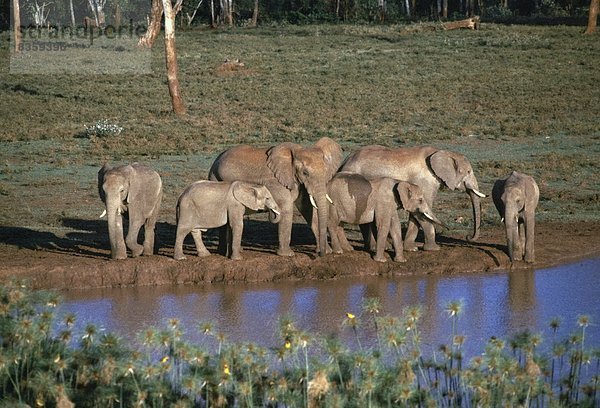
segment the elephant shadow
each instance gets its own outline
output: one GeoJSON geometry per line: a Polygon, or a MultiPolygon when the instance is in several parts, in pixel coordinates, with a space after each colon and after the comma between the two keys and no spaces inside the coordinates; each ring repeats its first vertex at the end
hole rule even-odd
{"type": "Polygon", "coordinates": [[[471,247],[483,252],[487,256],[492,259],[492,260],[496,266],[501,266],[501,262],[495,252],[499,252],[506,253],[507,249],[506,245],[480,242],[473,242],[463,239],[441,235],[437,235],[437,242],[443,247],[471,247]]]}
{"type": "MultiPolygon", "coordinates": [[[[273,224],[266,220],[252,219],[245,219],[241,244],[243,249],[255,252],[275,254],[279,245],[277,225],[273,224]]],[[[309,255],[314,255],[316,242],[313,233],[307,224],[293,223],[292,240],[291,244],[295,252],[300,253],[305,253],[309,255]]],[[[161,248],[166,250],[167,254],[172,256],[177,229],[176,225],[164,222],[158,222],[156,229],[156,236],[161,248]]],[[[219,251],[219,245],[220,233],[226,226],[215,228],[202,233],[202,239],[207,249],[213,254],[225,255],[219,251]]],[[[184,240],[184,251],[188,254],[196,254],[196,249],[192,236],[189,233],[184,240]]]]}
{"type": "Polygon", "coordinates": [[[29,228],[21,227],[0,227],[0,242],[4,244],[14,246],[20,249],[41,250],[57,253],[62,253],[71,255],[95,258],[104,256],[96,250],[96,245],[80,239],[75,239],[68,234],[64,237],[59,236],[51,232],[45,231],[40,231],[29,228]]]}

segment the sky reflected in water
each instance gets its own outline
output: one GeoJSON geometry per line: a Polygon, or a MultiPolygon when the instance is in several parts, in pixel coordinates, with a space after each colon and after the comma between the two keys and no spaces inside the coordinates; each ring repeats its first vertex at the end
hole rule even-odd
{"type": "MultiPolygon", "coordinates": [[[[189,341],[205,341],[197,326],[202,322],[210,322],[231,341],[256,343],[265,346],[278,346],[277,327],[280,316],[290,316],[301,329],[314,333],[339,335],[349,346],[356,346],[355,334],[342,324],[347,311],[360,316],[364,298],[379,298],[381,305],[381,313],[399,316],[407,306],[421,305],[423,311],[420,327],[424,347],[437,348],[438,344],[449,343],[452,331],[451,320],[444,308],[452,301],[461,301],[464,309],[458,319],[457,332],[467,336],[465,351],[470,356],[483,352],[484,343],[492,336],[506,338],[515,333],[526,329],[541,333],[549,345],[552,334],[549,324],[554,317],[561,317],[562,323],[558,333],[562,339],[577,329],[577,316],[583,314],[589,315],[593,323],[586,330],[586,345],[600,347],[600,258],[548,269],[495,273],[470,274],[445,276],[393,277],[371,277],[320,281],[194,286],[172,286],[70,291],[65,293],[60,313],[76,313],[78,327],[82,330],[88,322],[131,339],[148,326],[165,327],[169,318],[180,319],[189,341]]],[[[362,345],[367,345],[375,341],[375,331],[367,322],[368,316],[363,316],[364,325],[359,331],[362,345]]]]}

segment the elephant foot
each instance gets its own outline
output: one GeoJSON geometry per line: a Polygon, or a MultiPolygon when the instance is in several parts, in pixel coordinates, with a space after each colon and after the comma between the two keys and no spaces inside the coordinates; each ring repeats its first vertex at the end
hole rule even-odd
{"type": "Polygon", "coordinates": [[[418,251],[418,247],[416,243],[414,242],[405,242],[403,246],[405,251],[414,252],[418,251]]]}
{"type": "Polygon", "coordinates": [[[143,247],[137,248],[137,247],[132,249],[132,257],[136,258],[143,254],[143,247]]]}
{"type": "Polygon", "coordinates": [[[234,254],[236,255],[231,255],[230,259],[236,261],[242,260],[244,258],[239,254],[234,254]]]}
{"type": "Polygon", "coordinates": [[[202,258],[210,256],[210,252],[206,251],[198,251],[198,252],[197,256],[202,258]]]}
{"type": "Polygon", "coordinates": [[[376,261],[382,263],[386,263],[387,261],[387,259],[383,256],[378,256],[376,255],[372,258],[376,261]]]}
{"type": "Polygon", "coordinates": [[[439,251],[441,247],[434,242],[432,243],[425,243],[423,247],[423,250],[426,251],[439,251]]]}
{"type": "Polygon", "coordinates": [[[114,260],[122,260],[127,259],[127,255],[126,253],[124,254],[118,254],[111,257],[114,260]]]}
{"type": "Polygon", "coordinates": [[[188,258],[184,255],[176,255],[175,254],[174,259],[178,261],[182,260],[186,260],[188,258]]]}
{"type": "Polygon", "coordinates": [[[286,249],[278,249],[277,254],[277,255],[286,257],[290,257],[295,255],[294,251],[288,248],[286,249]]]}
{"type": "Polygon", "coordinates": [[[395,256],[394,259],[395,262],[404,263],[408,260],[403,256],[395,256]]]}

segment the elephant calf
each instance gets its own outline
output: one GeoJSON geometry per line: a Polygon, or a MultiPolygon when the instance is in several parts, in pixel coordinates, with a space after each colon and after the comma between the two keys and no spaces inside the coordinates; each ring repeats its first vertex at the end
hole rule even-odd
{"type": "Polygon", "coordinates": [[[535,223],[535,211],[539,201],[539,189],[534,179],[528,175],[513,171],[509,177],[495,182],[492,192],[493,201],[505,225],[509,258],[511,262],[522,260],[524,251],[524,261],[529,262],[535,262],[534,245],[535,223]]]}
{"type": "Polygon", "coordinates": [[[112,168],[107,163],[98,171],[98,188],[100,197],[107,207],[101,216],[107,215],[112,259],[127,259],[126,245],[131,251],[133,257],[153,254],[154,246],[154,231],[157,220],[162,198],[162,182],[158,173],[145,165],[135,163],[112,168]],[[129,227],[126,239],[124,240],[122,216],[126,212],[129,220],[129,227]],[[143,224],[144,228],[144,239],[143,246],[138,243],[138,234],[143,224]]]}
{"type": "Polygon", "coordinates": [[[228,240],[227,246],[231,259],[241,260],[241,240],[243,228],[243,217],[247,208],[253,211],[268,210],[275,215],[270,218],[273,223],[279,222],[280,216],[279,208],[268,189],[262,185],[240,181],[230,182],[225,182],[202,180],[194,183],[187,187],[178,199],[177,206],[177,229],[174,254],[174,258],[178,260],[186,259],[183,253],[183,241],[191,231],[199,257],[210,255],[202,240],[202,232],[212,228],[220,227],[228,224],[232,234],[228,240]]]}
{"type": "MultiPolygon", "coordinates": [[[[330,234],[333,252],[340,253],[344,250],[351,251],[352,247],[348,242],[343,229],[340,225],[341,222],[362,225],[369,224],[374,227],[377,234],[374,259],[379,262],[385,262],[384,252],[387,242],[388,235],[391,235],[395,252],[394,262],[405,262],[400,222],[397,209],[403,208],[416,218],[424,217],[433,222],[440,224],[442,223],[433,215],[429,206],[424,198],[422,189],[414,184],[389,178],[378,178],[369,180],[362,175],[342,172],[337,174],[328,184],[328,194],[331,198],[328,229],[330,234]]],[[[370,234],[371,228],[361,228],[365,233],[365,242],[370,234]]]]}

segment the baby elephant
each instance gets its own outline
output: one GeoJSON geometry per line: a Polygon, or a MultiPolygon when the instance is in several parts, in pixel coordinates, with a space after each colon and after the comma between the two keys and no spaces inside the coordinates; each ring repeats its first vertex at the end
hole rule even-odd
{"type": "Polygon", "coordinates": [[[210,255],[202,240],[202,233],[208,229],[228,225],[232,233],[227,244],[228,249],[231,259],[237,260],[241,259],[241,240],[243,228],[243,217],[247,208],[253,211],[268,210],[275,215],[270,217],[271,222],[275,223],[279,222],[280,216],[279,208],[268,189],[262,185],[239,181],[231,182],[223,182],[202,180],[189,185],[178,199],[177,208],[177,229],[174,254],[174,258],[178,260],[186,259],[183,253],[183,241],[191,231],[199,257],[210,255]]]}
{"type": "Polygon", "coordinates": [[[343,250],[349,251],[353,248],[348,242],[343,229],[340,225],[341,222],[361,225],[370,224],[377,235],[375,246],[376,252],[373,260],[380,262],[386,262],[384,255],[388,235],[391,235],[395,252],[394,262],[405,262],[400,222],[397,209],[403,208],[417,218],[424,217],[433,222],[443,224],[432,213],[423,195],[422,189],[414,184],[389,178],[378,178],[369,180],[362,176],[357,174],[343,172],[338,174],[328,183],[328,194],[331,198],[328,229],[330,234],[332,248],[335,253],[342,253],[343,250]]]}
{"type": "Polygon", "coordinates": [[[134,258],[140,255],[152,255],[154,248],[154,231],[157,220],[162,198],[162,182],[158,173],[145,165],[135,164],[112,167],[106,164],[98,171],[98,189],[100,197],[105,205],[105,210],[101,216],[107,215],[112,259],[127,259],[126,245],[131,251],[134,258]],[[126,239],[124,240],[122,214],[128,214],[129,226],[126,239]],[[138,242],[138,235],[142,226],[144,226],[144,241],[142,246],[138,242]]]}
{"type": "Polygon", "coordinates": [[[524,261],[533,263],[535,259],[534,250],[535,216],[535,212],[539,199],[539,189],[535,181],[531,176],[513,171],[509,177],[503,180],[497,180],[494,185],[492,195],[494,203],[501,217],[505,224],[507,240],[508,252],[511,261],[518,261],[523,259],[523,247],[524,249],[524,261]]]}

